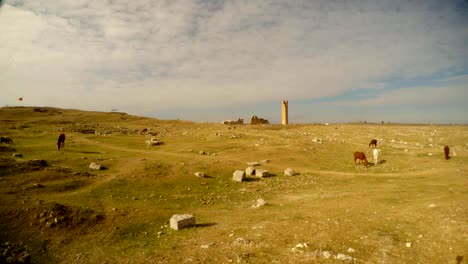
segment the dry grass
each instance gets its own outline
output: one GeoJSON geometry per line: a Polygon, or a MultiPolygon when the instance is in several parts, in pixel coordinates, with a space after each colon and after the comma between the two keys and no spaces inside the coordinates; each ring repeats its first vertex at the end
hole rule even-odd
{"type": "Polygon", "coordinates": [[[364,124],[265,126],[231,126],[160,120],[131,116],[121,113],[105,113],[45,108],[1,108],[0,113],[0,135],[13,138],[14,145],[2,145],[0,151],[0,243],[25,243],[33,263],[344,263],[468,263],[468,131],[467,126],[381,125],[364,124]],[[95,218],[65,227],[45,227],[36,215],[53,203],[59,203],[95,218]],[[272,177],[237,183],[231,180],[233,170],[247,168],[246,162],[268,160],[260,166],[271,171],[272,177]],[[377,138],[382,152],[382,164],[367,167],[353,165],[352,152],[364,151],[371,162],[371,151],[367,145],[372,138],[377,138]],[[196,227],[176,231],[167,228],[169,218],[176,213],[193,213],[197,221],[196,227]],[[43,159],[50,165],[46,168],[17,167],[10,156],[13,152],[23,153],[22,160],[43,159]],[[67,137],[64,151],[57,151],[55,145],[59,130],[65,130],[67,137]],[[164,142],[162,146],[147,147],[143,142],[153,136],[164,142]],[[92,162],[99,162],[108,169],[101,171],[91,171],[86,167],[92,162]],[[69,131],[77,127],[97,129],[97,135],[69,131]],[[145,128],[158,132],[157,136],[140,135],[134,131],[145,128]],[[443,159],[443,145],[451,146],[452,160],[443,159]],[[282,173],[288,166],[300,174],[289,178],[282,173]],[[258,198],[264,198],[268,204],[260,208],[252,208],[258,198]],[[339,253],[349,256],[352,260],[335,260],[339,253]],[[194,177],[196,171],[206,172],[207,178],[194,177]],[[291,250],[299,243],[306,243],[308,247],[291,250]],[[322,139],[324,144],[313,143],[314,137],[322,139]],[[330,252],[331,258],[324,258],[325,251],[330,252]],[[202,150],[209,155],[199,155],[202,150]]]}

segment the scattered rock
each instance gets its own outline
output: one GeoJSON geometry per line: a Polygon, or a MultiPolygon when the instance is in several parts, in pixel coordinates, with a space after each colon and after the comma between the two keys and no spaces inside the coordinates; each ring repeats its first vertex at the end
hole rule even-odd
{"type": "Polygon", "coordinates": [[[151,139],[146,141],[146,144],[149,146],[153,146],[160,145],[163,143],[155,138],[151,138],[151,139]]]}
{"type": "Polygon", "coordinates": [[[193,215],[191,214],[175,214],[171,217],[170,222],[170,227],[173,229],[177,230],[195,225],[195,219],[193,215]]]}
{"type": "Polygon", "coordinates": [[[335,257],[334,255],[334,259],[345,261],[352,261],[355,259],[352,257],[344,254],[338,253],[335,257]]]}
{"type": "Polygon", "coordinates": [[[202,245],[201,246],[202,249],[207,249],[215,245],[213,244],[215,243],[208,243],[210,244],[202,245]]]}
{"type": "Polygon", "coordinates": [[[287,168],[284,172],[285,175],[290,176],[294,176],[296,174],[294,170],[290,168],[287,168]]]}
{"type": "Polygon", "coordinates": [[[412,247],[412,243],[410,242],[408,242],[404,245],[408,248],[412,247]]]}
{"type": "Polygon", "coordinates": [[[352,253],[356,251],[354,249],[350,247],[351,248],[348,248],[347,252],[350,253],[352,253]]]}
{"type": "Polygon", "coordinates": [[[261,163],[268,163],[271,161],[267,159],[264,160],[261,160],[261,163]]]}
{"type": "Polygon", "coordinates": [[[432,153],[428,153],[428,156],[432,156],[434,154],[432,153]]]}
{"type": "Polygon", "coordinates": [[[252,205],[252,208],[258,208],[266,205],[267,203],[264,199],[260,198],[258,200],[257,198],[257,203],[254,205],[252,205]]]}
{"type": "Polygon", "coordinates": [[[94,163],[94,162],[90,164],[89,167],[90,169],[99,170],[103,170],[104,168],[104,166],[100,164],[96,163],[94,163]]]}
{"type": "Polygon", "coordinates": [[[252,242],[248,240],[243,238],[236,238],[234,242],[233,243],[234,246],[241,246],[248,245],[252,242]]]}
{"type": "Polygon", "coordinates": [[[232,179],[237,182],[242,182],[245,178],[245,171],[241,170],[237,170],[233,173],[233,177],[232,179]]]}
{"type": "Polygon", "coordinates": [[[260,163],[256,161],[254,162],[247,162],[247,165],[250,166],[259,166],[260,164],[260,163]]]}
{"type": "Polygon", "coordinates": [[[319,138],[315,137],[317,138],[312,139],[312,142],[319,143],[317,144],[322,144],[323,142],[323,140],[319,138]]]}
{"type": "Polygon", "coordinates": [[[205,176],[204,172],[195,172],[194,174],[195,176],[200,178],[204,178],[205,176]]]}
{"type": "Polygon", "coordinates": [[[431,203],[433,204],[431,204],[427,207],[431,208],[434,208],[438,205],[431,203]]]}
{"type": "Polygon", "coordinates": [[[257,169],[255,172],[255,176],[258,177],[262,177],[260,178],[267,177],[269,176],[269,171],[264,169],[257,169]]]}
{"type": "Polygon", "coordinates": [[[250,166],[246,168],[245,172],[246,176],[253,176],[255,173],[255,168],[251,166],[250,166]]]}
{"type": "Polygon", "coordinates": [[[294,247],[292,248],[292,252],[303,252],[307,247],[308,249],[308,247],[307,243],[300,243],[298,244],[294,247]]]}
{"type": "Polygon", "coordinates": [[[21,158],[24,156],[20,153],[14,153],[13,152],[12,157],[17,157],[21,158]]]}
{"type": "Polygon", "coordinates": [[[202,155],[206,155],[206,152],[202,150],[198,152],[200,153],[198,154],[202,155]]]}
{"type": "Polygon", "coordinates": [[[322,251],[321,254],[323,258],[328,259],[332,256],[331,252],[329,251],[322,251]]]}

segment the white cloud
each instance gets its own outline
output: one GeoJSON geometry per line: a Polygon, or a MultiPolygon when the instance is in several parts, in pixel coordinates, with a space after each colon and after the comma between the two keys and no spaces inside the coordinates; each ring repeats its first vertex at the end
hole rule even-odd
{"type": "MultiPolygon", "coordinates": [[[[0,44],[0,82],[7,96],[0,98],[0,105],[8,104],[20,94],[29,98],[27,103],[104,110],[124,106],[128,111],[137,113],[181,107],[196,107],[256,103],[286,99],[293,100],[319,98],[361,89],[384,89],[391,78],[425,78],[443,72],[458,72],[466,70],[468,54],[465,44],[468,37],[465,14],[457,13],[456,1],[443,3],[435,1],[364,1],[351,3],[331,1],[148,1],[131,2],[119,0],[82,2],[68,0],[58,1],[44,0],[40,1],[14,1],[4,5],[0,13],[0,44]],[[63,90],[67,96],[58,95],[57,90],[63,90]]],[[[390,92],[387,96],[397,99],[412,90],[390,92]]],[[[429,87],[431,94],[438,90],[429,87]]],[[[376,98],[366,102],[376,102],[376,98]]]]}

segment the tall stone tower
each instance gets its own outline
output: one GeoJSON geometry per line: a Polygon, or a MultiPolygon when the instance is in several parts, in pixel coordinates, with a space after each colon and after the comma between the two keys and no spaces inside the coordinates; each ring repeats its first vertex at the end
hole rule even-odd
{"type": "Polygon", "coordinates": [[[282,102],[282,124],[284,125],[288,125],[288,101],[284,100],[282,102]]]}

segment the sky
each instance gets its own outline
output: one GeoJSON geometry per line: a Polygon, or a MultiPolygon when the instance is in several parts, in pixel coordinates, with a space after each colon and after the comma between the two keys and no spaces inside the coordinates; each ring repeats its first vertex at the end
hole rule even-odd
{"type": "Polygon", "coordinates": [[[98,111],[117,111],[163,119],[177,119],[201,122],[219,122],[240,117],[247,121],[254,114],[273,123],[281,123],[281,100],[289,100],[289,123],[346,122],[449,123],[468,124],[468,0],[462,0],[352,0],[240,0],[232,1],[210,0],[91,0],[6,0],[0,8],[0,106],[46,106],[98,111]]]}

